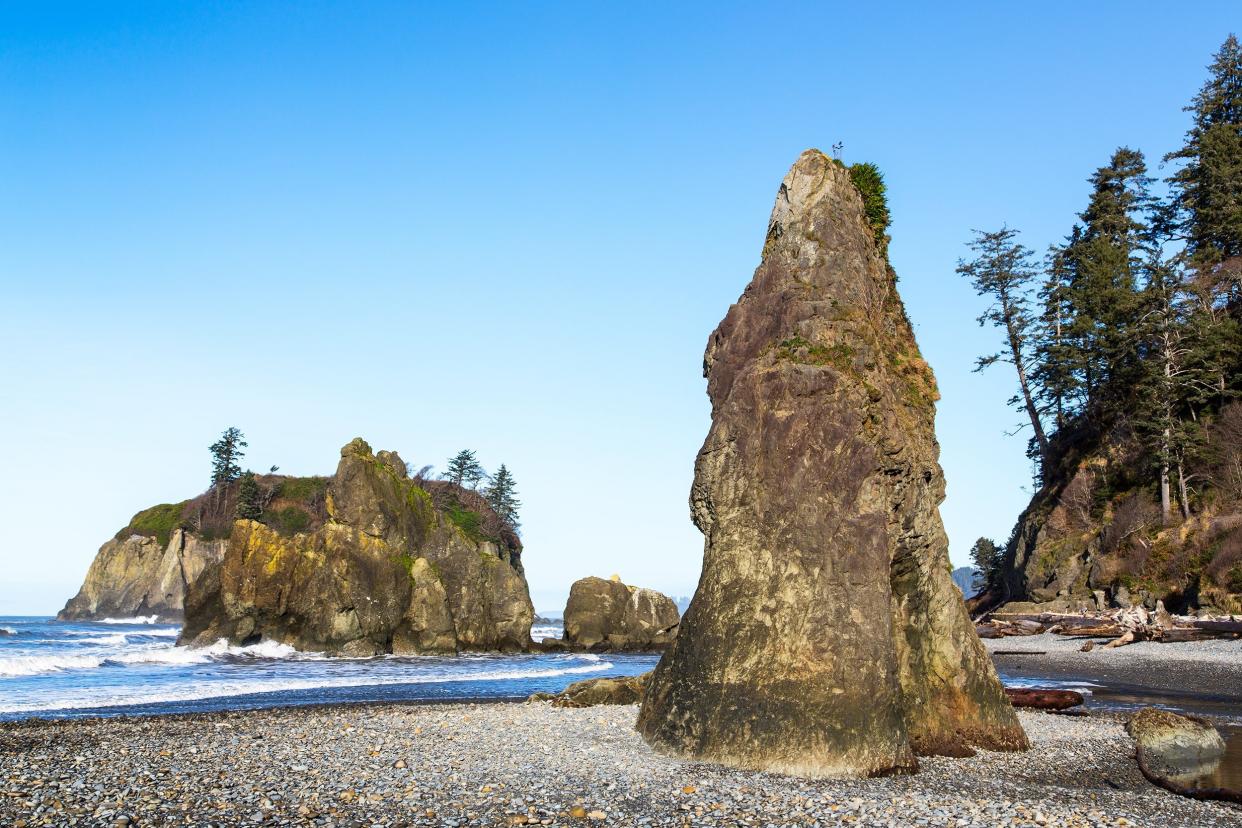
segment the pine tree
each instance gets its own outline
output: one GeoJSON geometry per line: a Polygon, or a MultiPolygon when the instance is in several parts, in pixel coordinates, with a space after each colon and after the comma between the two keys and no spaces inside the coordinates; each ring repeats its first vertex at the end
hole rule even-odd
{"type": "Polygon", "coordinates": [[[464,449],[448,460],[447,470],[442,477],[458,486],[474,488],[486,477],[486,472],[477,460],[473,451],[464,449]]]}
{"type": "Polygon", "coordinates": [[[263,513],[262,495],[254,473],[251,471],[247,471],[239,478],[235,516],[239,519],[259,520],[263,513]]]}
{"type": "Polygon", "coordinates": [[[242,450],[248,446],[241,431],[235,427],[229,427],[222,434],[221,438],[209,447],[212,457],[212,466],[211,485],[214,487],[231,482],[239,477],[241,473],[240,462],[246,453],[242,450]]]}
{"type": "Polygon", "coordinates": [[[1060,367],[1074,374],[1079,411],[1091,407],[1094,415],[1107,419],[1124,405],[1124,397],[1137,369],[1135,326],[1142,309],[1137,288],[1147,249],[1147,215],[1151,207],[1145,161],[1141,153],[1122,146],[1091,178],[1092,192],[1087,208],[1080,214],[1081,227],[1075,227],[1066,245],[1053,253],[1052,268],[1059,281],[1056,298],[1063,323],[1060,331],[1065,363],[1060,367]]]}
{"type": "Polygon", "coordinates": [[[518,513],[521,504],[517,497],[516,483],[514,477],[504,464],[502,464],[483,494],[495,513],[515,531],[519,530],[520,524],[518,513]]]}
{"type": "Polygon", "coordinates": [[[975,371],[981,371],[997,362],[1007,362],[1013,365],[1017,374],[1019,393],[1009,402],[1027,413],[1034,435],[1034,440],[1041,470],[1046,470],[1049,448],[1036,400],[1037,395],[1030,372],[1035,343],[1036,323],[1030,309],[1030,292],[1037,274],[1030,250],[1016,241],[1018,231],[1004,226],[1001,230],[989,232],[976,231],[976,239],[967,245],[977,254],[972,261],[959,260],[957,272],[969,279],[977,294],[990,298],[991,304],[977,320],[981,326],[988,324],[1001,328],[1005,339],[1005,348],[997,353],[979,358],[975,371]]]}
{"type": "Polygon", "coordinates": [[[992,540],[981,536],[973,546],[970,553],[972,564],[976,571],[972,585],[976,593],[990,590],[999,586],[1003,568],[1002,564],[1003,550],[992,540]]]}
{"type": "Polygon", "coordinates": [[[1242,268],[1238,261],[1242,254],[1242,48],[1234,35],[1230,33],[1209,67],[1210,77],[1185,111],[1192,112],[1193,121],[1182,148],[1165,156],[1165,161],[1176,160],[1184,163],[1168,180],[1173,198],[1173,224],[1179,230],[1192,266],[1201,272],[1214,274],[1214,281],[1228,281],[1230,292],[1236,299],[1242,268]]]}

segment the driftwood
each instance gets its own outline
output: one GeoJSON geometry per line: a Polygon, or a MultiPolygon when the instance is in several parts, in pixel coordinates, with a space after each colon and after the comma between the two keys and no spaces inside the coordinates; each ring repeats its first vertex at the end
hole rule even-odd
{"type": "MultiPolygon", "coordinates": [[[[1174,643],[1218,639],[1234,639],[1242,637],[1242,621],[1234,617],[1206,619],[1172,615],[1165,610],[1162,602],[1157,602],[1157,609],[1151,613],[1141,606],[1107,612],[1086,613],[1075,615],[1056,613],[1009,613],[998,611],[983,616],[975,625],[980,638],[998,638],[1048,633],[1071,637],[1092,639],[1103,638],[1111,639],[1105,646],[1113,649],[1138,641],[1148,641],[1174,643]]],[[[1083,651],[1090,651],[1091,647],[1084,644],[1083,651]]]]}
{"type": "Polygon", "coordinates": [[[1018,688],[1004,687],[1005,692],[1014,707],[1057,711],[1081,705],[1085,702],[1083,696],[1075,691],[1058,689],[1018,688]]]}

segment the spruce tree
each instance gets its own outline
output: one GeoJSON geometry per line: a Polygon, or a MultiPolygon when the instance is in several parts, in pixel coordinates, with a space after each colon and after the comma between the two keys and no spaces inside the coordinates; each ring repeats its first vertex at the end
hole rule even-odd
{"type": "Polygon", "coordinates": [[[235,516],[239,519],[259,520],[263,513],[262,495],[254,473],[251,471],[247,471],[239,478],[235,516]]]}
{"type": "Polygon", "coordinates": [[[1165,156],[1165,160],[1179,160],[1183,164],[1168,180],[1172,194],[1173,224],[1180,232],[1191,265],[1200,272],[1213,274],[1215,281],[1228,281],[1230,293],[1236,298],[1241,274],[1238,260],[1242,255],[1242,50],[1236,37],[1230,33],[1209,67],[1210,77],[1186,109],[1192,116],[1192,124],[1182,148],[1165,156]]]}
{"type": "Polygon", "coordinates": [[[458,486],[474,488],[487,476],[485,470],[477,460],[472,450],[463,449],[449,459],[446,472],[442,477],[458,486]]]}
{"type": "Polygon", "coordinates": [[[1002,564],[1003,550],[992,540],[981,536],[973,546],[970,553],[972,564],[976,571],[972,585],[976,592],[987,591],[999,586],[1002,574],[1002,564]]]}
{"type": "Polygon", "coordinates": [[[240,461],[244,458],[245,453],[243,449],[248,446],[241,431],[235,427],[229,427],[222,433],[221,438],[209,447],[212,457],[212,465],[211,486],[214,487],[231,482],[239,477],[241,473],[240,461]]]}
{"type": "Polygon", "coordinates": [[[1082,227],[1076,227],[1065,246],[1054,252],[1052,269],[1059,279],[1056,300],[1061,313],[1062,369],[1075,373],[1079,410],[1091,407],[1093,415],[1108,417],[1124,404],[1125,392],[1137,369],[1135,326],[1142,309],[1137,287],[1146,252],[1147,217],[1151,204],[1143,154],[1122,146],[1091,178],[1092,192],[1086,209],[1081,213],[1082,227]]]}
{"type": "Polygon", "coordinates": [[[495,513],[515,531],[519,530],[520,524],[518,513],[521,504],[517,497],[516,481],[511,473],[503,463],[484,492],[485,498],[495,513]]]}
{"type": "Polygon", "coordinates": [[[989,298],[991,303],[977,321],[982,326],[990,323],[1002,330],[1006,346],[1000,351],[978,359],[975,371],[981,371],[998,361],[1013,364],[1017,375],[1019,392],[1010,402],[1026,413],[1033,430],[1035,445],[1042,475],[1046,471],[1049,448],[1037,402],[1037,394],[1031,373],[1037,327],[1030,306],[1030,294],[1037,275],[1031,251],[1016,241],[1019,231],[1004,227],[997,231],[975,231],[976,239],[967,245],[977,254],[971,261],[959,260],[957,272],[967,278],[978,294],[989,298]]]}

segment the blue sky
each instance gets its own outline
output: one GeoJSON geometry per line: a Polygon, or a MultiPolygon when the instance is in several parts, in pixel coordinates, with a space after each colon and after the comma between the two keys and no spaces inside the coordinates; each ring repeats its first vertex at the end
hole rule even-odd
{"type": "Polygon", "coordinates": [[[196,495],[208,481],[207,445],[229,424],[247,432],[253,468],[330,474],[340,446],[357,435],[420,466],[472,446],[489,469],[506,462],[520,482],[531,587],[538,609],[560,609],[572,579],[594,573],[688,595],[696,584],[702,545],[686,507],[694,457],[709,424],[700,362],[706,338],[754,271],[776,187],[801,149],[844,142],[845,161],[873,160],[886,173],[893,216],[891,257],[922,348],[942,386],[938,423],[949,494],[942,510],[958,564],[978,535],[1005,538],[1030,493],[1023,437],[1004,436],[1019,418],[1004,407],[1013,382],[999,365],[986,377],[970,373],[973,359],[997,341],[973,322],[982,304],[953,271],[972,229],[1014,225],[1037,250],[1062,236],[1086,201],[1086,177],[1123,143],[1157,157],[1178,145],[1207,62],[1239,19],[1236,3],[1112,3],[970,4],[455,4],[255,3],[9,3],[0,8],[0,496],[0,613],[53,613],[75,592],[97,547],[142,507],[196,495]]]}

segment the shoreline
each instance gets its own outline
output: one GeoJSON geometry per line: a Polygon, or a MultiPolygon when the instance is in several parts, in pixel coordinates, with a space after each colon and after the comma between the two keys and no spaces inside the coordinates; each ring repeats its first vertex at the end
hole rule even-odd
{"type": "Polygon", "coordinates": [[[0,729],[0,824],[114,825],[125,816],[131,826],[290,824],[324,826],[490,826],[512,824],[685,826],[848,824],[871,825],[1043,825],[1242,826],[1242,807],[1184,800],[1144,780],[1133,759],[1133,745],[1116,715],[1067,716],[1020,710],[1033,750],[1023,753],[980,753],[970,759],[924,758],[917,774],[858,780],[813,780],[733,769],[663,756],[651,750],[633,729],[638,706],[555,708],[545,703],[453,703],[367,703],[148,716],[6,722],[0,729]]]}
{"type": "Polygon", "coordinates": [[[1242,640],[1174,643],[1140,642],[1108,650],[1100,645],[1109,639],[1081,639],[1043,633],[1039,635],[982,640],[997,668],[1013,679],[1047,680],[1082,683],[1089,686],[1094,697],[1105,703],[1122,705],[1163,704],[1210,716],[1232,719],[1235,724],[1242,719],[1242,640]],[[997,655],[996,650],[1041,651],[1038,655],[997,655]],[[1090,652],[1080,652],[1086,640],[1095,640],[1095,646],[1090,652]]]}

